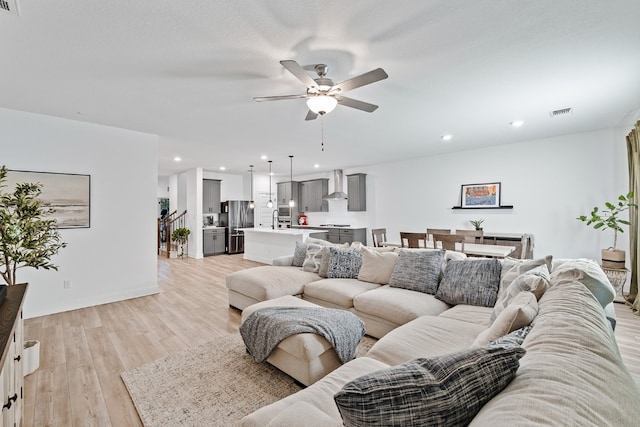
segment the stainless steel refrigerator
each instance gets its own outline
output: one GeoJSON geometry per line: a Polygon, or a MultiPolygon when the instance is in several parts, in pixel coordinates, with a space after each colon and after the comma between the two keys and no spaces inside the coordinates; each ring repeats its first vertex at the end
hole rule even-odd
{"type": "Polygon", "coordinates": [[[244,253],[244,232],[239,229],[246,228],[254,228],[254,209],[249,207],[249,201],[234,200],[236,201],[226,201],[221,203],[221,212],[219,216],[220,226],[225,227],[226,248],[225,252],[229,254],[244,253]]]}

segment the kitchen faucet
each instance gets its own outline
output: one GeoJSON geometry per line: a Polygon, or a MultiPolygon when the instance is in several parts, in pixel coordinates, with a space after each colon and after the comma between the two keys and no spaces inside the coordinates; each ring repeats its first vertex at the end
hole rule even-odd
{"type": "Polygon", "coordinates": [[[272,229],[274,230],[276,229],[276,225],[278,220],[278,211],[276,208],[272,213],[272,229]]]}

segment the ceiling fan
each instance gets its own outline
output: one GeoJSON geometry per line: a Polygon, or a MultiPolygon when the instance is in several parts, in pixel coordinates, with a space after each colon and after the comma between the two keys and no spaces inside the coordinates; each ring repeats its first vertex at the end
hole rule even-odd
{"type": "Polygon", "coordinates": [[[284,60],[279,63],[302,82],[307,88],[306,94],[260,97],[254,97],[255,102],[294,99],[307,99],[308,112],[305,120],[314,120],[319,115],[323,115],[330,112],[339,104],[368,112],[373,112],[379,107],[375,105],[341,95],[350,90],[382,80],[389,76],[381,67],[336,84],[330,79],[326,77],[328,66],[324,64],[316,64],[313,68],[319,77],[314,79],[294,60],[284,60]]]}

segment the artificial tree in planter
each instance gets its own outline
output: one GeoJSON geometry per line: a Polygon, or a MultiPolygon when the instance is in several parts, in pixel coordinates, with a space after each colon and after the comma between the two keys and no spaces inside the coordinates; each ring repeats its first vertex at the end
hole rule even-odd
{"type": "Polygon", "coordinates": [[[619,269],[625,268],[625,250],[617,250],[617,232],[624,233],[622,225],[630,225],[629,221],[620,218],[620,215],[631,207],[637,207],[637,205],[631,202],[634,195],[633,191],[625,195],[618,196],[617,204],[609,202],[605,202],[605,207],[601,212],[598,207],[594,207],[589,216],[581,215],[577,219],[584,222],[588,225],[593,225],[594,229],[599,229],[603,231],[611,228],[614,232],[613,246],[606,249],[602,249],[602,266],[606,268],[619,269]]]}
{"type": "Polygon", "coordinates": [[[36,183],[18,183],[12,192],[5,191],[5,186],[7,171],[4,165],[0,170],[0,273],[8,286],[16,284],[16,273],[19,268],[30,267],[37,269],[58,270],[58,266],[54,265],[50,260],[62,248],[66,247],[56,226],[57,221],[46,216],[54,210],[45,207],[39,198],[42,192],[42,184],[36,183]]]}
{"type": "Polygon", "coordinates": [[[177,255],[182,259],[184,255],[184,246],[187,242],[190,234],[190,230],[186,228],[182,227],[181,228],[177,228],[172,232],[171,236],[171,240],[179,244],[180,248],[180,253],[177,255]]]}

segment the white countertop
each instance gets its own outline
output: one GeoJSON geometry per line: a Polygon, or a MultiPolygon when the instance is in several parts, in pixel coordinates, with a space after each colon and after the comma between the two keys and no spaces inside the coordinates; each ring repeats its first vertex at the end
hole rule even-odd
{"type": "Polygon", "coordinates": [[[212,226],[206,225],[208,226],[203,226],[203,230],[214,229],[224,229],[225,227],[216,226],[212,226]]]}
{"type": "Polygon", "coordinates": [[[286,228],[282,229],[260,228],[242,228],[238,230],[246,232],[244,233],[251,232],[268,233],[275,234],[296,235],[300,235],[312,233],[321,233],[326,231],[314,229],[306,229],[286,228]]]}
{"type": "Polygon", "coordinates": [[[311,225],[304,226],[296,225],[292,225],[292,228],[301,229],[321,230],[334,229],[341,229],[350,230],[363,229],[367,227],[348,226],[348,227],[327,226],[311,225]]]}

